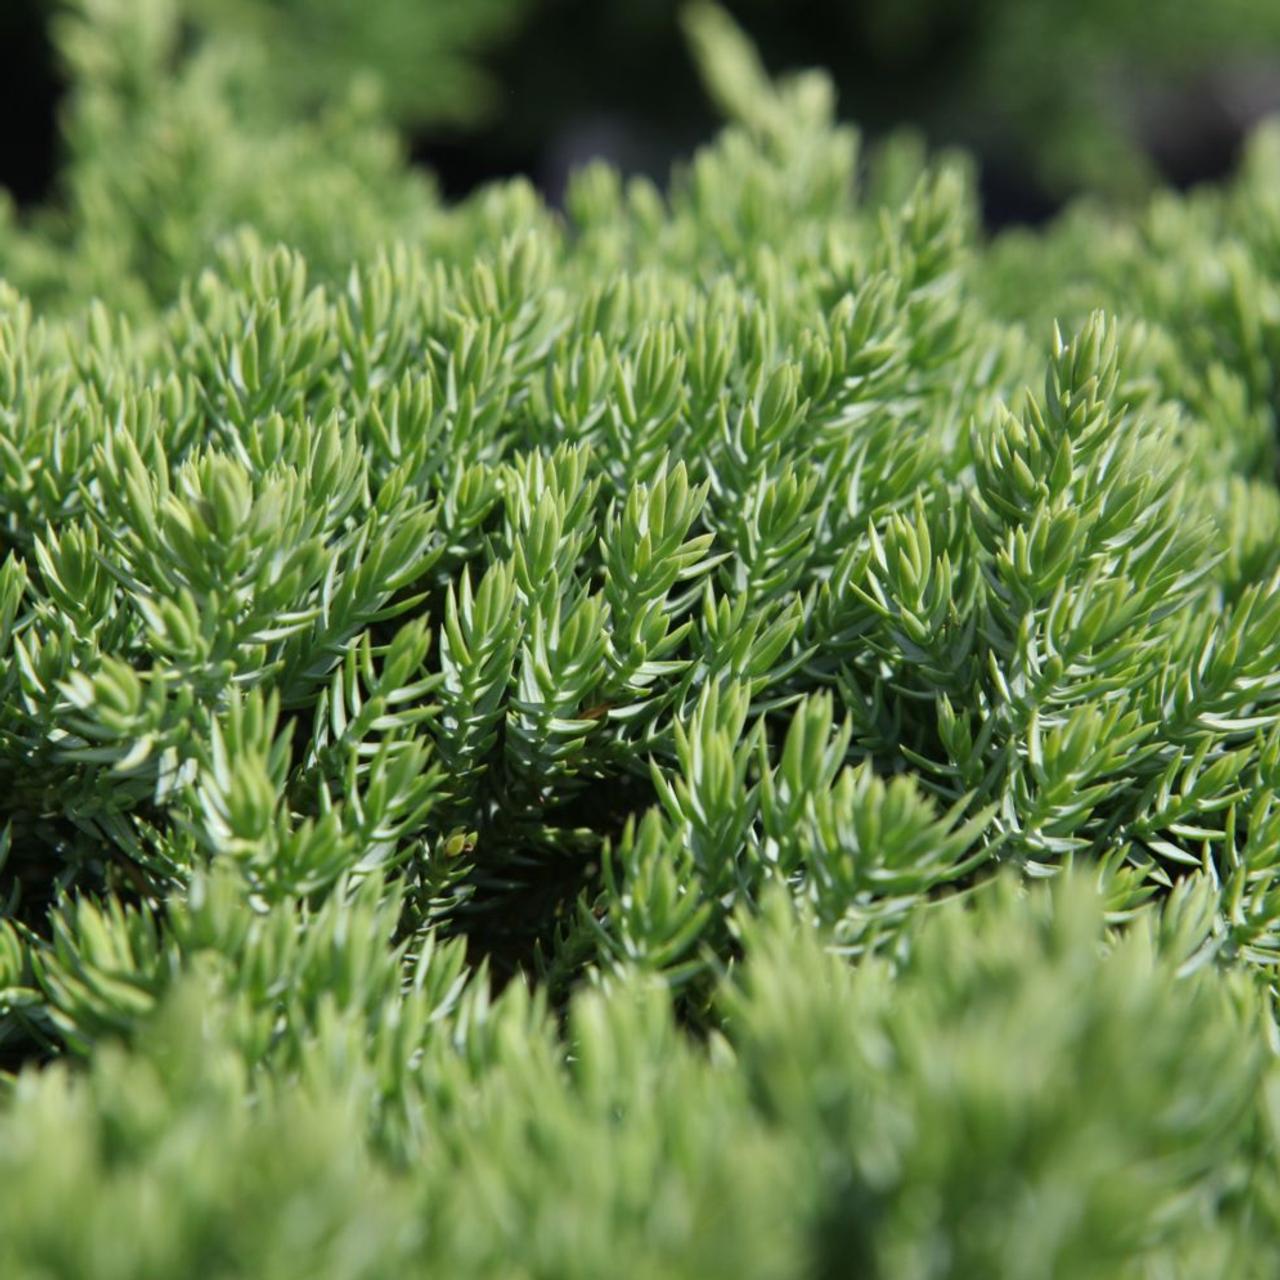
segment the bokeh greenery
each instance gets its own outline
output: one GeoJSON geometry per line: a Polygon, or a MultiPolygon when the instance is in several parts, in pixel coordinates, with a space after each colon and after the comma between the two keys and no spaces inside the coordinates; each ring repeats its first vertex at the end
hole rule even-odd
{"type": "Polygon", "coordinates": [[[1120,214],[1095,201],[1044,232],[984,237],[969,163],[904,140],[864,152],[822,73],[772,80],[725,13],[695,5],[683,19],[724,130],[660,187],[595,164],[576,175],[560,213],[519,180],[447,205],[402,158],[395,93],[358,75],[311,115],[305,75],[277,97],[224,38],[196,39],[176,1],[82,2],[63,11],[58,39],[74,75],[61,199],[0,227],[0,1055],[0,1275],[21,1280],[155,1277],[1272,1276],[1280,1247],[1275,982],[1280,933],[1280,526],[1273,371],[1280,358],[1280,142],[1264,128],[1232,184],[1120,214]]]}

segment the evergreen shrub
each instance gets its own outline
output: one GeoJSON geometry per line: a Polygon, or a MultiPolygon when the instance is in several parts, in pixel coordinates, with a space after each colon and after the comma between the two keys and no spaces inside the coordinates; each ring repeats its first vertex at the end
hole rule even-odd
{"type": "Polygon", "coordinates": [[[0,222],[0,1057],[0,1275],[8,1280],[334,1277],[1273,1277],[1280,1248],[1275,972],[1280,955],[1280,522],[1275,421],[1280,350],[1280,133],[1263,130],[1228,188],[1156,199],[1135,218],[1082,208],[1045,232],[983,241],[965,161],[891,143],[863,157],[821,74],[767,80],[751,48],[717,9],[689,10],[689,35],[727,128],[659,188],[594,164],[576,176],[561,214],[516,181],[446,207],[405,164],[381,106],[362,92],[295,119],[292,89],[260,108],[218,43],[191,41],[171,0],[77,0],[59,30],[72,76],[64,189],[56,209],[0,222]]]}

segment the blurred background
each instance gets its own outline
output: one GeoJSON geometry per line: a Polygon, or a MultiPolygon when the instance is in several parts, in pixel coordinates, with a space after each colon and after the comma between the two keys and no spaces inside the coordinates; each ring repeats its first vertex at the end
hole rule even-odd
{"type": "MultiPolygon", "coordinates": [[[[874,137],[904,124],[919,129],[931,145],[962,144],[978,157],[988,225],[1042,221],[1075,192],[1095,191],[1117,200],[1137,199],[1157,181],[1183,186],[1229,173],[1243,137],[1259,118],[1280,108],[1280,0],[731,0],[725,5],[755,39],[770,70],[822,65],[836,79],[842,115],[874,137]]],[[[180,0],[186,43],[263,50],[264,92],[291,112],[312,112],[359,84],[375,85],[415,158],[434,171],[446,195],[458,196],[491,179],[522,173],[556,201],[570,169],[595,155],[611,159],[624,170],[659,177],[714,129],[715,123],[682,39],[677,0],[180,0]]],[[[0,0],[0,182],[23,207],[55,196],[59,154],[58,117],[66,80],[51,32],[60,0],[0,0]]],[[[75,0],[79,10],[145,4],[149,0],[75,0]]]]}

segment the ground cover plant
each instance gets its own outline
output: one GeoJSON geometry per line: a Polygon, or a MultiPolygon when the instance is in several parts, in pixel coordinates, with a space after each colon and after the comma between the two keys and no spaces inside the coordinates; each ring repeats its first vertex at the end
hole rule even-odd
{"type": "Polygon", "coordinates": [[[894,144],[864,156],[819,73],[771,80],[718,9],[688,10],[689,36],[727,127],[661,189],[594,165],[578,175],[559,214],[518,181],[445,207],[404,163],[375,98],[343,99],[318,118],[260,129],[218,44],[190,43],[169,0],[85,2],[66,11],[59,35],[74,75],[64,193],[56,209],[0,223],[0,806],[1,1276],[40,1277],[1272,1276],[1280,1244],[1274,967],[1280,951],[1280,525],[1273,374],[1280,351],[1280,141],[1264,130],[1229,188],[1155,200],[1137,219],[1081,209],[1045,233],[982,241],[965,161],[894,144]]]}

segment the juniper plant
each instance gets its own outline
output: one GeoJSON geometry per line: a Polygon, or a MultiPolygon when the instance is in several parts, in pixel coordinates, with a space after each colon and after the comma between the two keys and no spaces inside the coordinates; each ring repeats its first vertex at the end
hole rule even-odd
{"type": "MultiPolygon", "coordinates": [[[[444,208],[384,150],[334,148],[321,125],[263,139],[234,113],[225,81],[121,36],[142,8],[77,7],[78,129],[128,107],[148,122],[119,164],[106,141],[73,147],[66,208],[0,237],[0,673],[1,885],[0,1274],[17,1277],[320,1276],[1269,1275],[1280,1243],[1273,973],[1280,948],[1280,505],[1273,467],[1277,149],[1264,134],[1232,189],[1156,202],[1146,221],[1121,229],[1083,213],[1039,237],[982,242],[966,164],[893,151],[865,166],[820,74],[773,81],[719,10],[691,10],[693,40],[727,128],[660,190],[593,165],[575,179],[561,218],[517,182],[444,208]]],[[[177,12],[156,0],[144,10],[163,32],[177,12]]]]}

